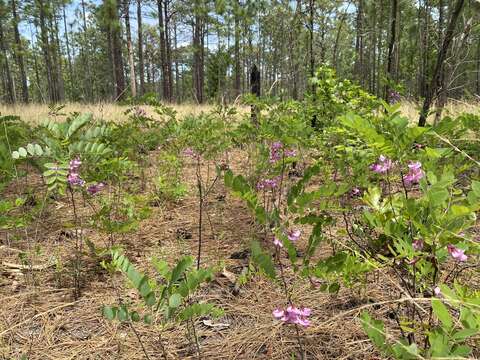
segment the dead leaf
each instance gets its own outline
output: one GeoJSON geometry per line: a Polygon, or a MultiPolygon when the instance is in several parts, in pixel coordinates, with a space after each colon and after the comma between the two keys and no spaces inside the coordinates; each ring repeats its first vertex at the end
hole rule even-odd
{"type": "Polygon", "coordinates": [[[224,268],[221,274],[223,276],[226,278],[234,285],[236,284],[237,279],[235,274],[229,271],[224,268]]]}
{"type": "Polygon", "coordinates": [[[223,323],[215,323],[211,320],[210,319],[207,319],[202,321],[202,323],[206,326],[219,329],[224,329],[229,327],[230,325],[231,324],[223,323]]]}

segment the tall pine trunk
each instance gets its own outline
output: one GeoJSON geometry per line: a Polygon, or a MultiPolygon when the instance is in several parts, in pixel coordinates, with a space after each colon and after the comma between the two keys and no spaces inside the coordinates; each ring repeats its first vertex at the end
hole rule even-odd
{"type": "Polygon", "coordinates": [[[241,69],[240,46],[240,18],[239,14],[240,8],[240,4],[238,0],[236,0],[234,4],[234,53],[235,61],[234,59],[235,67],[235,74],[234,89],[235,91],[234,96],[236,97],[240,95],[241,91],[241,69]]]}
{"type": "Polygon", "coordinates": [[[69,72],[69,76],[70,84],[73,90],[75,84],[73,71],[71,54],[70,50],[70,46],[68,30],[66,16],[65,6],[64,4],[62,8],[63,12],[64,34],[66,43],[67,59],[69,72]]]}
{"type": "Polygon", "coordinates": [[[129,62],[130,76],[130,85],[132,97],[137,97],[135,70],[134,59],[133,47],[132,42],[130,22],[130,15],[129,11],[130,5],[130,0],[124,0],[124,10],[125,26],[127,42],[128,58],[129,62]]]}
{"type": "MultiPolygon", "coordinates": [[[[204,20],[200,10],[197,8],[196,11],[193,27],[193,47],[194,51],[193,64],[193,74],[194,92],[196,100],[201,105],[204,101],[204,52],[204,20]]],[[[199,6],[199,1],[197,1],[197,7],[199,6]]]]}
{"type": "Polygon", "coordinates": [[[6,93],[5,100],[8,103],[15,103],[16,99],[13,81],[12,75],[9,63],[7,48],[6,41],[4,34],[3,23],[3,19],[0,18],[0,48],[3,59],[1,59],[2,67],[1,67],[3,83],[4,88],[6,93]]]}
{"type": "Polygon", "coordinates": [[[175,57],[174,55],[175,69],[175,85],[176,101],[179,102],[183,99],[183,95],[180,91],[180,76],[179,69],[178,54],[177,41],[178,43],[177,34],[177,26],[175,21],[173,27],[174,35],[174,49],[175,57]]]}
{"type": "Polygon", "coordinates": [[[58,101],[64,101],[65,97],[65,89],[63,75],[62,67],[63,57],[61,50],[60,42],[59,37],[59,33],[58,20],[56,14],[56,8],[53,12],[53,15],[51,19],[51,29],[53,29],[51,42],[52,46],[52,57],[54,64],[55,74],[55,78],[57,93],[58,101]]]}
{"type": "Polygon", "coordinates": [[[145,74],[144,70],[145,66],[144,63],[143,40],[143,35],[142,12],[142,0],[137,0],[137,20],[138,42],[138,57],[139,61],[138,64],[139,84],[140,86],[138,91],[140,96],[145,93],[145,78],[144,80],[145,74]]]}
{"type": "Polygon", "coordinates": [[[168,13],[169,6],[170,0],[164,0],[164,18],[165,30],[164,29],[165,36],[165,47],[167,79],[168,97],[168,101],[171,102],[173,101],[173,86],[172,63],[171,47],[170,26],[170,17],[168,13]]]}
{"type": "Polygon", "coordinates": [[[162,77],[162,98],[167,101],[169,101],[170,97],[168,85],[168,70],[166,52],[166,47],[165,32],[164,21],[163,0],[157,0],[158,23],[160,39],[160,59],[162,71],[161,73],[162,77]]]}
{"type": "Polygon", "coordinates": [[[23,53],[23,48],[18,27],[19,21],[16,4],[16,0],[11,0],[12,15],[13,21],[13,29],[15,45],[15,50],[14,52],[15,56],[15,60],[19,69],[22,87],[22,100],[25,104],[29,102],[29,92],[24,60],[23,53]]]}
{"type": "Polygon", "coordinates": [[[125,94],[125,78],[123,64],[121,34],[121,24],[119,18],[119,3],[114,0],[104,0],[104,4],[106,7],[106,12],[108,27],[108,40],[109,40],[111,56],[113,67],[114,91],[115,101],[123,99],[125,94]]]}
{"type": "Polygon", "coordinates": [[[354,71],[358,79],[363,86],[364,84],[364,43],[363,22],[364,0],[358,0],[357,6],[356,29],[356,34],[355,49],[356,57],[354,65],[354,71]]]}
{"type": "MultiPolygon", "coordinates": [[[[84,89],[84,93],[88,100],[92,101],[94,96],[93,87],[91,81],[91,73],[89,57],[89,50],[87,34],[87,23],[86,14],[85,1],[81,0],[81,5],[83,28],[83,43],[80,47],[81,54],[85,76],[83,77],[84,81],[83,87],[84,89]]],[[[109,37],[107,46],[112,45],[109,37]]],[[[111,52],[109,52],[110,56],[111,58],[111,52]]],[[[113,61],[112,64],[113,67],[113,61]]]]}
{"type": "Polygon", "coordinates": [[[441,81],[442,74],[446,57],[453,39],[455,29],[457,22],[463,8],[465,0],[457,0],[453,9],[451,17],[443,39],[442,46],[439,50],[435,68],[430,85],[427,91],[420,115],[418,125],[421,126],[425,126],[429,110],[434,99],[437,94],[441,81]]]}
{"type": "MultiPolygon", "coordinates": [[[[314,39],[314,24],[315,4],[315,0],[310,0],[309,3],[309,43],[308,41],[309,46],[310,68],[309,67],[310,73],[310,78],[313,78],[315,75],[315,59],[313,47],[314,39]]],[[[313,83],[311,89],[312,94],[315,94],[315,86],[313,83]]]]}
{"type": "Polygon", "coordinates": [[[387,103],[390,101],[391,89],[390,83],[394,81],[395,77],[395,68],[396,62],[395,60],[396,44],[397,16],[398,12],[398,0],[392,0],[391,16],[390,27],[390,39],[388,48],[387,67],[387,72],[388,80],[386,85],[385,90],[384,98],[387,103]]]}
{"type": "Polygon", "coordinates": [[[48,37],[48,33],[45,4],[44,4],[43,0],[36,0],[37,9],[38,9],[39,18],[40,34],[41,46],[45,64],[48,95],[49,100],[52,104],[58,102],[57,92],[55,78],[53,65],[51,57],[51,51],[48,37]]]}

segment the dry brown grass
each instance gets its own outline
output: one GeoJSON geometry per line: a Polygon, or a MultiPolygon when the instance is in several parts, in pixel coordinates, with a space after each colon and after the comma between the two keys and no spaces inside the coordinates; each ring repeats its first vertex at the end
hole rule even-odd
{"type": "MultiPolygon", "coordinates": [[[[61,111],[61,113],[68,114],[74,112],[91,112],[95,118],[109,120],[122,120],[126,119],[125,111],[132,106],[120,105],[113,103],[99,103],[93,104],[67,103],[65,107],[61,111]]],[[[49,117],[50,108],[44,104],[34,104],[24,105],[20,104],[7,106],[2,104],[0,107],[0,114],[7,115],[18,115],[23,119],[33,124],[37,124],[49,117]]],[[[176,110],[179,118],[183,117],[190,114],[197,114],[208,111],[212,109],[212,105],[182,104],[172,104],[171,106],[176,110]]],[[[153,114],[153,108],[150,106],[142,106],[149,114],[153,114]]]]}
{"type": "MultiPolygon", "coordinates": [[[[470,113],[480,115],[480,102],[466,102],[452,99],[452,100],[448,102],[443,111],[442,116],[456,116],[462,113],[470,113]]],[[[422,104],[409,101],[405,101],[401,103],[400,110],[404,116],[408,117],[412,122],[418,121],[419,116],[419,112],[422,104]]],[[[435,115],[431,114],[428,119],[428,122],[432,123],[434,119],[435,115]]]]}
{"type": "MultiPolygon", "coordinates": [[[[74,112],[92,112],[95,118],[109,120],[122,120],[126,119],[125,111],[132,106],[120,105],[113,103],[97,103],[93,104],[67,103],[61,112],[67,114],[74,112]]],[[[9,114],[21,116],[24,120],[33,124],[37,124],[49,116],[49,108],[46,104],[13,105],[15,106],[0,104],[0,114],[9,115],[9,114]]],[[[480,102],[467,102],[455,100],[451,100],[445,107],[443,114],[448,115],[455,116],[461,113],[467,113],[480,114],[480,102]]],[[[177,111],[178,118],[182,118],[190,114],[196,115],[202,112],[209,112],[213,107],[212,105],[203,105],[184,103],[186,104],[175,104],[169,105],[177,111]]],[[[413,122],[417,122],[420,104],[409,101],[403,101],[399,110],[413,122]]],[[[141,106],[146,110],[148,114],[154,114],[152,106],[141,106]]],[[[434,115],[430,115],[429,120],[432,123],[434,115]]],[[[247,107],[242,110],[249,111],[247,107]]]]}

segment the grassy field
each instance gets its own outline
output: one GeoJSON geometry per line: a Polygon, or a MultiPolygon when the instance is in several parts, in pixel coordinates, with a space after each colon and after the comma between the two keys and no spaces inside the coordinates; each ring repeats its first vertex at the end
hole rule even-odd
{"type": "MultiPolygon", "coordinates": [[[[131,106],[108,103],[85,104],[77,103],[69,103],[59,112],[63,114],[68,114],[74,112],[92,112],[95,118],[113,120],[122,120],[126,118],[125,111],[132,107],[131,106]]],[[[0,113],[4,115],[17,115],[26,121],[36,124],[47,118],[51,110],[48,105],[42,104],[35,104],[23,105],[19,104],[15,106],[0,105],[0,113]]],[[[177,112],[179,119],[189,114],[198,114],[203,111],[207,111],[211,109],[212,105],[180,104],[171,105],[177,112]]],[[[150,106],[141,106],[149,113],[153,113],[153,108],[150,106]]]]}
{"type": "MultiPolygon", "coordinates": [[[[60,113],[67,114],[74,112],[89,112],[93,113],[95,118],[113,120],[122,120],[126,118],[125,111],[132,106],[109,103],[83,104],[79,103],[67,103],[60,113]]],[[[38,123],[49,116],[50,110],[48,106],[44,104],[30,104],[28,105],[18,105],[14,106],[0,105],[0,114],[9,115],[16,115],[20,116],[25,120],[34,124],[38,123]]],[[[451,100],[446,106],[442,115],[450,115],[454,116],[463,113],[467,113],[480,114],[480,103],[469,103],[461,101],[451,100]]],[[[179,119],[189,114],[198,114],[212,109],[213,105],[183,104],[173,104],[172,106],[177,112],[179,119]]],[[[412,102],[404,101],[401,105],[400,109],[403,114],[413,121],[418,120],[419,105],[412,102]]],[[[153,113],[153,108],[150,106],[141,106],[149,113],[153,113]]],[[[429,120],[433,121],[433,115],[429,120]]]]}

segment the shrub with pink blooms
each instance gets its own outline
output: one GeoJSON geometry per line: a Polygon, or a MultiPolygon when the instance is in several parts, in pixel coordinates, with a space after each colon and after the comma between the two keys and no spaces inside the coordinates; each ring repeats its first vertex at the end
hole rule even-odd
{"type": "MultiPolygon", "coordinates": [[[[429,127],[419,128],[402,116],[397,105],[382,104],[347,81],[338,84],[333,73],[323,68],[315,80],[319,91],[304,101],[252,100],[255,115],[221,105],[208,112],[177,119],[175,111],[166,107],[129,109],[126,122],[111,122],[76,114],[44,124],[29,144],[10,152],[17,176],[7,190],[8,200],[0,200],[2,248],[12,258],[1,265],[7,268],[11,259],[19,258],[14,275],[36,287],[54,277],[58,289],[48,288],[45,297],[71,291],[74,301],[64,298],[68,307],[55,310],[69,311],[90,294],[84,290],[91,280],[102,293],[99,301],[116,298],[115,304],[103,307],[103,316],[122,325],[98,324],[116,336],[130,336],[139,343],[136,356],[209,358],[217,348],[202,354],[203,348],[241,337],[240,328],[259,338],[257,344],[235,348],[237,357],[266,358],[364,357],[407,360],[445,358],[479,358],[480,314],[480,292],[477,285],[480,249],[477,216],[480,210],[479,149],[480,120],[473,116],[447,117],[429,127]],[[317,346],[327,328],[334,345],[342,336],[356,351],[319,353],[317,346]],[[35,232],[54,222],[51,249],[42,249],[49,239],[35,232]],[[187,333],[188,343],[178,340],[178,329],[187,333]],[[214,304],[225,307],[225,319],[214,319],[224,314],[214,304]],[[153,267],[144,273],[149,262],[153,267]]],[[[7,339],[16,346],[29,324],[5,324],[5,332],[18,331],[7,339]]],[[[29,292],[20,293],[6,298],[17,299],[29,292]]]]}

